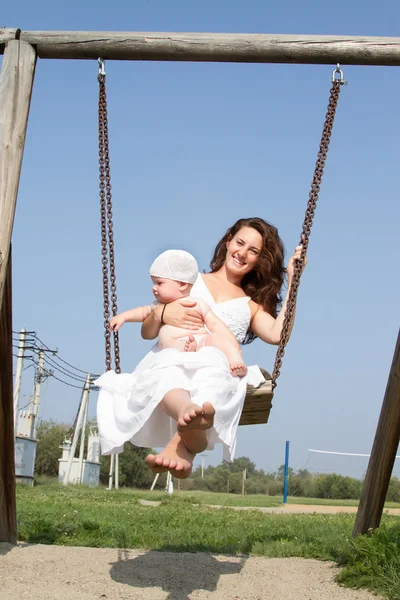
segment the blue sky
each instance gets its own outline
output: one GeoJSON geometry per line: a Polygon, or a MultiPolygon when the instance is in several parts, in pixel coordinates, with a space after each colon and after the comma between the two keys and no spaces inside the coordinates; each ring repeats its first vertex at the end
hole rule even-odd
{"type": "MultiPolygon", "coordinates": [[[[148,267],[160,251],[177,246],[192,252],[206,270],[216,241],[238,217],[261,216],[277,226],[289,255],[298,242],[328,99],[332,66],[107,62],[107,75],[119,306],[121,310],[151,301],[148,267]]],[[[361,476],[367,465],[366,459],[309,455],[307,448],[359,453],[370,452],[399,326],[398,230],[400,221],[399,172],[398,68],[344,66],[347,85],[342,92],[309,250],[309,260],[299,295],[297,318],[268,425],[240,429],[237,455],[247,455],[261,468],[274,471],[284,460],[285,440],[291,440],[291,466],[361,476]]],[[[101,373],[104,362],[97,169],[97,62],[38,60],[13,237],[14,301],[13,329],[33,329],[48,346],[59,349],[59,356],[82,369],[101,373]]],[[[398,2],[336,2],[334,7],[318,1],[269,3],[256,0],[239,1],[141,0],[134,2],[72,2],[66,3],[20,1],[2,8],[2,25],[31,29],[239,32],[396,36],[400,13],[398,2]]],[[[41,417],[70,422],[76,414],[80,392],[50,379],[43,387],[41,417]]],[[[129,372],[149,348],[149,343],[141,340],[138,326],[130,325],[121,331],[122,368],[129,372]]],[[[275,349],[258,341],[245,349],[246,362],[272,369],[275,349]]],[[[23,394],[29,394],[33,384],[33,368],[24,371],[23,394]]],[[[207,455],[206,464],[219,463],[222,453],[218,450],[207,455]]],[[[95,414],[95,393],[91,396],[91,415],[95,414]]],[[[400,475],[399,460],[394,471],[400,475]]]]}

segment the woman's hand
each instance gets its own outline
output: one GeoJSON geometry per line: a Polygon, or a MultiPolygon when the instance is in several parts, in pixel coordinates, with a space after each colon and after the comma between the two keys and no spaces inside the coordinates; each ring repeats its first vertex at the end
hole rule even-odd
{"type": "MultiPolygon", "coordinates": [[[[293,255],[290,259],[287,268],[288,280],[289,285],[291,281],[294,273],[294,269],[295,261],[300,259],[301,254],[303,246],[299,244],[296,248],[293,255]]],[[[307,263],[308,262],[307,257],[305,257],[303,268],[303,270],[307,263]]]]}
{"type": "Polygon", "coordinates": [[[188,297],[177,300],[166,305],[163,315],[163,323],[177,327],[190,330],[196,330],[204,326],[203,319],[201,314],[198,309],[195,309],[197,303],[188,297]]]}
{"type": "Polygon", "coordinates": [[[115,316],[110,319],[109,327],[110,331],[112,331],[117,332],[120,328],[125,322],[125,318],[121,314],[115,316]]]}

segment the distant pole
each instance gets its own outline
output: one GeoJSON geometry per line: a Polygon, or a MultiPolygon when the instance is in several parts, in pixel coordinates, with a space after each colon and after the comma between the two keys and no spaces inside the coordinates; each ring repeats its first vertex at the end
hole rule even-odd
{"type": "Polygon", "coordinates": [[[204,478],[204,455],[202,455],[202,459],[201,474],[201,478],[204,478]]]}
{"type": "Polygon", "coordinates": [[[114,485],[115,489],[119,489],[119,454],[116,454],[115,457],[115,472],[114,485]]]}
{"type": "Polygon", "coordinates": [[[113,481],[114,465],[115,455],[111,453],[110,458],[109,479],[109,484],[107,489],[110,490],[112,489],[113,485],[113,481]]]}
{"type": "MultiPolygon", "coordinates": [[[[86,380],[82,396],[73,438],[66,470],[63,481],[63,485],[68,485],[70,479],[71,471],[76,449],[80,430],[81,430],[84,419],[84,416],[87,409],[87,403],[89,391],[90,383],[89,375],[86,380]]],[[[79,470],[78,472],[78,478],[79,476],[79,470]]]]}
{"type": "Polygon", "coordinates": [[[242,498],[244,498],[245,494],[245,488],[246,472],[246,468],[245,468],[242,473],[242,498]]]}
{"type": "Polygon", "coordinates": [[[19,345],[18,349],[16,371],[14,387],[14,426],[15,436],[17,433],[18,411],[20,392],[22,376],[24,355],[25,348],[26,334],[26,330],[21,328],[20,334],[19,345]]]}
{"type": "Polygon", "coordinates": [[[89,397],[90,383],[90,379],[91,375],[88,373],[85,384],[85,391],[88,391],[85,395],[85,404],[83,416],[83,420],[81,428],[81,436],[80,445],[79,460],[78,473],[79,483],[82,484],[83,480],[83,470],[84,453],[86,437],[86,428],[88,411],[89,397]]]}
{"type": "Polygon", "coordinates": [[[40,390],[43,377],[44,349],[39,351],[38,369],[36,374],[34,391],[32,403],[32,415],[30,435],[31,438],[36,439],[37,423],[39,410],[40,396],[40,390]]]}
{"type": "Polygon", "coordinates": [[[290,442],[286,440],[285,458],[285,462],[284,481],[283,502],[283,504],[287,504],[288,481],[289,477],[289,448],[290,442]]]}
{"type": "Polygon", "coordinates": [[[173,487],[172,476],[170,472],[168,470],[167,477],[165,491],[166,494],[172,495],[173,493],[173,487]]]}
{"type": "Polygon", "coordinates": [[[158,472],[155,476],[155,477],[151,486],[150,491],[153,491],[156,484],[158,480],[160,474],[158,472]]]}

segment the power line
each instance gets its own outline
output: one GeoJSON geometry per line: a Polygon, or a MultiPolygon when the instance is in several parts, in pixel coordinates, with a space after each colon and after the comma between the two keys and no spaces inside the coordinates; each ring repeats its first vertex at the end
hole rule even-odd
{"type": "MultiPolygon", "coordinates": [[[[27,335],[34,339],[26,339],[25,342],[27,344],[26,349],[32,350],[37,354],[42,349],[44,349],[53,354],[52,358],[45,356],[44,359],[46,363],[60,372],[60,374],[79,382],[83,383],[87,380],[78,374],[83,372],[86,376],[88,371],[76,367],[67,361],[55,354],[56,351],[51,350],[37,335],[35,332],[26,332],[27,335]],[[58,361],[62,362],[76,372],[71,371],[59,363],[58,361]],[[40,348],[37,343],[38,342],[44,347],[40,348]]],[[[18,343],[18,346],[13,345],[14,349],[20,350],[19,341],[21,340],[13,338],[13,342],[18,343]]],[[[53,375],[56,379],[73,387],[81,387],[70,384],[58,378],[53,375]]],[[[100,375],[93,373],[91,379],[93,380],[100,375]]],[[[13,335],[19,335],[19,332],[13,331],[13,335]]],[[[33,360],[33,358],[27,356],[24,358],[33,360]]],[[[37,365],[36,361],[33,362],[37,365]]]]}
{"type": "MultiPolygon", "coordinates": [[[[91,371],[80,369],[72,365],[63,359],[61,357],[57,356],[58,359],[65,364],[75,370],[85,374],[86,376],[86,374],[91,371]]],[[[41,344],[46,348],[48,349],[48,347],[41,341],[39,337],[35,334],[35,336],[34,336],[38,341],[41,344]]]]}
{"type": "MultiPolygon", "coordinates": [[[[75,373],[73,373],[64,367],[58,364],[54,358],[51,358],[46,355],[44,358],[44,361],[49,363],[53,367],[60,371],[62,374],[72,378],[83,383],[84,383],[86,379],[75,373]]],[[[35,342],[35,346],[26,346],[25,349],[31,350],[37,354],[40,352],[40,348],[35,342]]],[[[93,378],[97,378],[98,376],[97,374],[93,374],[93,378]]],[[[13,346],[14,349],[18,349],[20,348],[14,345],[13,346]]],[[[27,356],[23,358],[28,358],[27,356]]]]}
{"type": "MultiPolygon", "coordinates": [[[[66,375],[73,379],[74,379],[83,383],[85,382],[85,378],[81,377],[82,376],[77,376],[66,369],[57,364],[58,363],[48,356],[44,356],[44,361],[54,367],[64,375],[66,375]]],[[[34,347],[33,351],[37,354],[41,351],[40,350],[34,347]]]]}
{"type": "MultiPolygon", "coordinates": [[[[68,386],[78,389],[82,389],[82,386],[75,385],[67,382],[54,375],[54,372],[48,371],[48,375],[52,377],[58,381],[68,386]]],[[[27,356],[23,357],[28,360],[31,360],[34,365],[38,367],[38,362],[36,361],[34,357],[25,357],[27,356]]],[[[95,389],[95,386],[91,386],[91,389],[95,389]]],[[[18,356],[14,354],[13,355],[14,357],[18,358],[18,356]]],[[[93,380],[91,378],[91,384],[93,380]]]]}

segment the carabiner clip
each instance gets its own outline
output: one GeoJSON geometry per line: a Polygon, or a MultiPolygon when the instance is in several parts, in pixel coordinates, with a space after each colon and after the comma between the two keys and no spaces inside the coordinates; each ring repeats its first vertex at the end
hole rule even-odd
{"type": "Polygon", "coordinates": [[[347,81],[344,80],[344,78],[342,70],[340,69],[340,65],[338,62],[336,68],[333,72],[332,75],[332,83],[334,83],[337,81],[338,81],[343,85],[347,85],[347,81]]]}
{"type": "Polygon", "coordinates": [[[98,73],[98,78],[99,80],[104,78],[106,74],[105,71],[105,63],[104,59],[100,58],[98,58],[98,68],[99,66],[98,73]]]}

